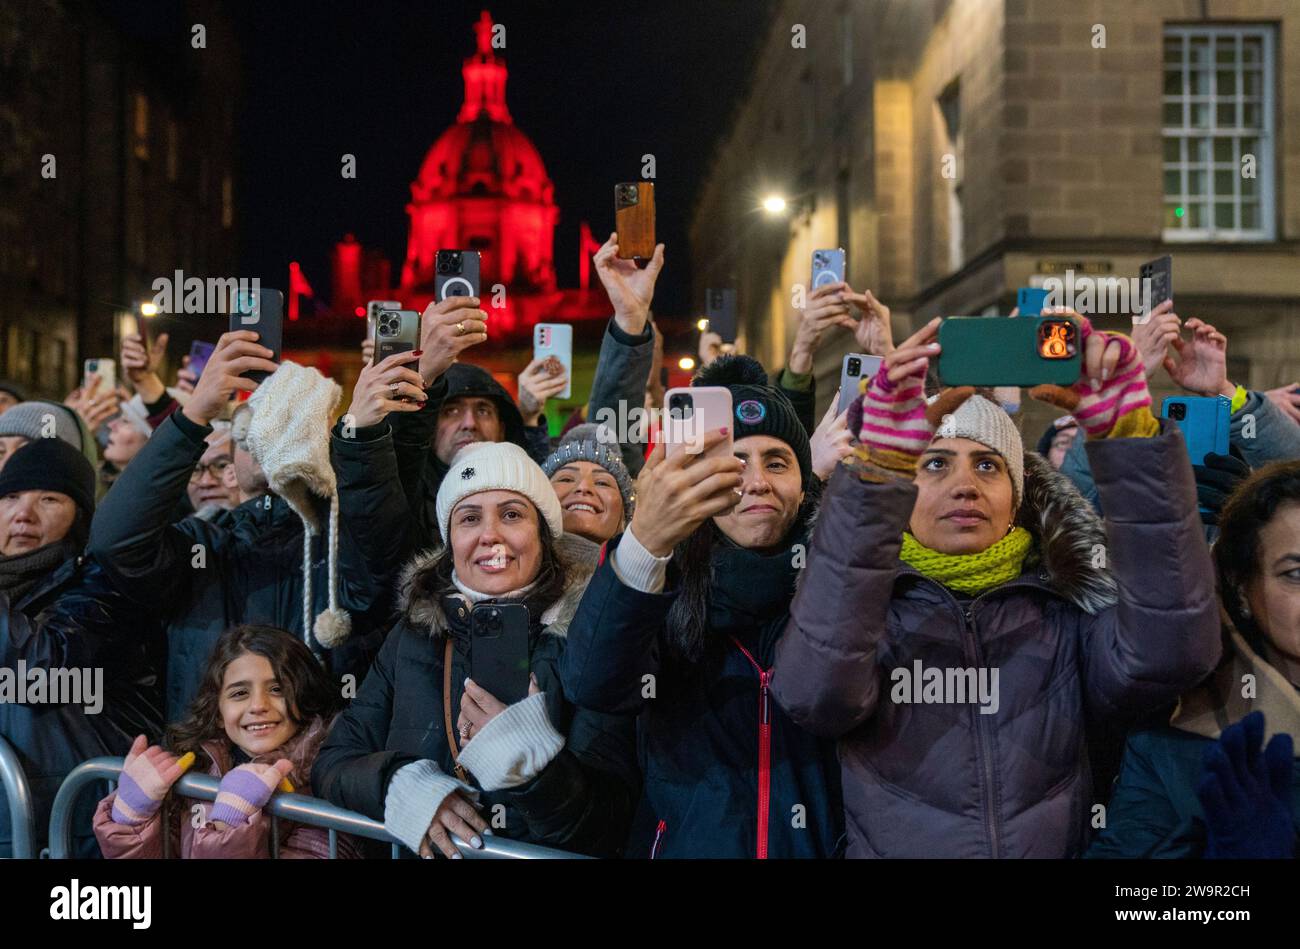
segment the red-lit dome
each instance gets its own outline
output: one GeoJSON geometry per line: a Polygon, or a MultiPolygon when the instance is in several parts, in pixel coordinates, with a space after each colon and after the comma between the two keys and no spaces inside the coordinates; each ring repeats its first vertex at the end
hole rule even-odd
{"type": "Polygon", "coordinates": [[[442,134],[427,153],[416,180],[411,186],[413,202],[421,202],[467,196],[504,196],[512,199],[550,204],[553,199],[553,188],[540,155],[528,136],[511,123],[491,120],[487,112],[481,112],[475,121],[453,125],[442,134]]]}
{"type": "Polygon", "coordinates": [[[430,148],[411,187],[412,200],[407,209],[412,224],[402,275],[404,289],[427,289],[433,282],[436,253],[440,249],[478,250],[481,255],[481,275],[483,287],[497,284],[534,291],[554,291],[553,240],[559,211],[554,202],[553,187],[535,145],[513,122],[505,102],[506,67],[493,51],[496,29],[486,10],[475,25],[478,50],[464,61],[465,97],[455,125],[447,129],[430,148]]]}

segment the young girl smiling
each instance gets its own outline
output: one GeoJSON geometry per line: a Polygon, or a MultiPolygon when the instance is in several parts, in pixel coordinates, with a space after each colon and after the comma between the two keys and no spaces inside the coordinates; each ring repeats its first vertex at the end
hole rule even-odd
{"type": "MultiPolygon", "coordinates": [[[[277,787],[310,793],[309,772],[340,703],[328,676],[304,644],[284,630],[248,625],[233,628],[222,635],[209,659],[202,684],[184,720],[169,727],[165,747],[149,746],[141,734],[127,755],[117,790],[98,804],[93,829],[107,858],[154,858],[163,856],[162,828],[169,825],[173,852],[184,858],[266,858],[271,856],[271,821],[262,811],[277,787]],[[222,780],[216,802],[186,801],[184,808],[163,808],[169,789],[193,763],[222,780]]],[[[278,856],[285,858],[328,858],[328,831],[281,820],[278,824],[278,856]]],[[[339,835],[338,852],[340,857],[360,856],[351,841],[339,835]]]]}

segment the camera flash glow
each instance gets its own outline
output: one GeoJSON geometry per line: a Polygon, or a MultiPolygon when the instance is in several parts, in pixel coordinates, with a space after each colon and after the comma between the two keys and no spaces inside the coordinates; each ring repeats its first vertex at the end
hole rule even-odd
{"type": "Polygon", "coordinates": [[[157,305],[151,302],[145,302],[140,305],[140,311],[142,316],[149,317],[153,317],[158,313],[158,309],[157,305]]]}
{"type": "Polygon", "coordinates": [[[707,318],[702,318],[697,321],[697,329],[702,332],[708,330],[709,322],[707,318]]]}
{"type": "Polygon", "coordinates": [[[774,214],[780,213],[786,209],[786,200],[778,195],[770,195],[763,199],[762,206],[766,212],[774,214]]]}
{"type": "Polygon", "coordinates": [[[694,369],[696,364],[694,359],[688,356],[684,356],[677,362],[680,369],[687,371],[694,369]]]}

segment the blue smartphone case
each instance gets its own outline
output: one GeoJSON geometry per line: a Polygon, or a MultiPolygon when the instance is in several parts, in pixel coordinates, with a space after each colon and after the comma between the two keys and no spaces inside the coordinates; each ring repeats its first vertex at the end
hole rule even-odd
{"type": "Polygon", "coordinates": [[[1173,419],[1183,432],[1192,464],[1203,465],[1206,454],[1211,452],[1222,455],[1228,455],[1231,405],[1230,400],[1222,397],[1203,397],[1179,396],[1164,398],[1161,407],[1161,416],[1173,419]],[[1184,417],[1179,419],[1170,414],[1171,406],[1182,405],[1184,417]]]}
{"type": "Polygon", "coordinates": [[[1043,288],[1029,287],[1020,287],[1017,293],[1017,305],[1020,316],[1039,316],[1047,301],[1049,291],[1043,288]]]}

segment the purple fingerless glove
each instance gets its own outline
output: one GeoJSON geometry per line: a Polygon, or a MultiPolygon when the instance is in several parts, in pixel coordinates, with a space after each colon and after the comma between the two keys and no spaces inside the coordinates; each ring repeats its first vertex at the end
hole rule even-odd
{"type": "Polygon", "coordinates": [[[161,776],[148,758],[141,753],[120,774],[111,812],[112,821],[122,825],[136,826],[147,822],[159,809],[171,785],[161,776]]]}
{"type": "Polygon", "coordinates": [[[278,770],[270,766],[245,764],[231,770],[222,778],[214,806],[209,815],[210,820],[236,826],[248,823],[256,813],[263,808],[282,779],[278,770]]]}

